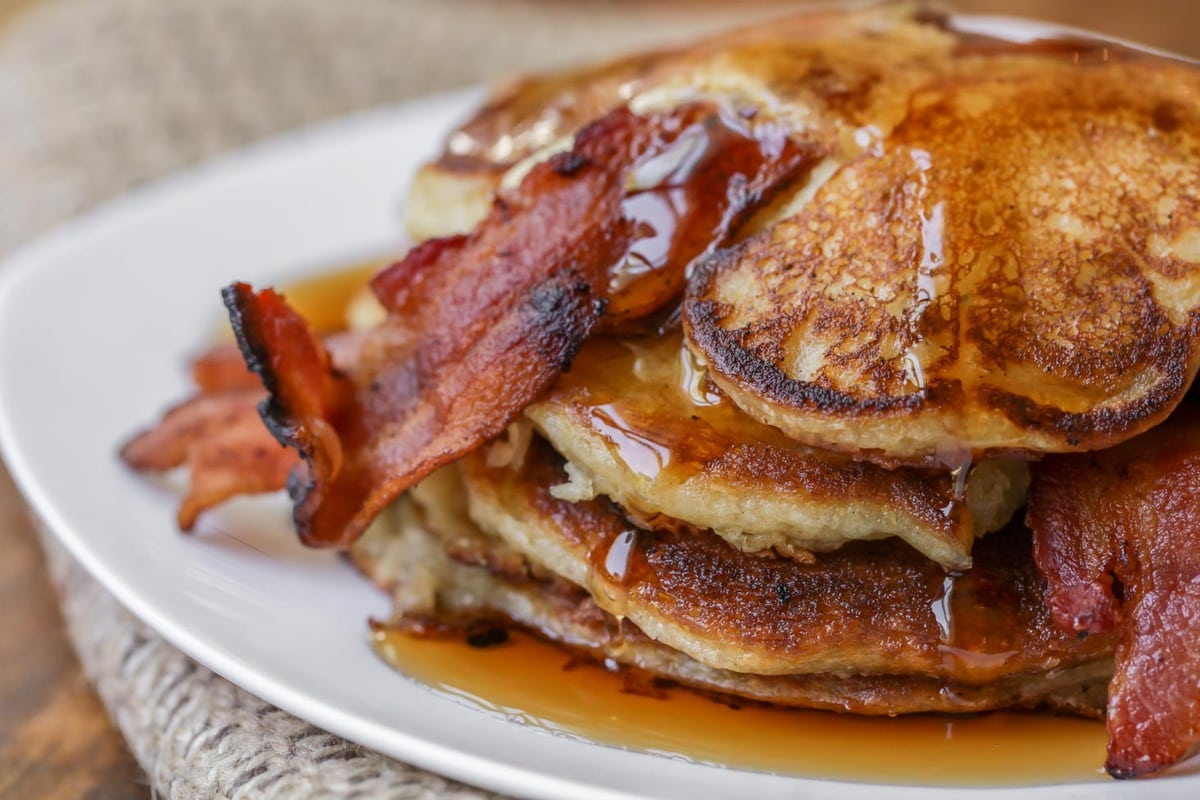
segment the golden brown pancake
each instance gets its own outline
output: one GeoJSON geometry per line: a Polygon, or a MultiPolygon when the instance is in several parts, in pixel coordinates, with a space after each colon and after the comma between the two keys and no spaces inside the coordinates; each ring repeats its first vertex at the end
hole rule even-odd
{"type": "Polygon", "coordinates": [[[393,625],[415,618],[423,624],[468,625],[474,619],[493,623],[498,615],[570,649],[699,689],[783,705],[873,715],[890,715],[927,712],[968,713],[1008,707],[1047,707],[1066,713],[1095,717],[1102,710],[1110,666],[1104,658],[1027,674],[1016,674],[980,685],[912,675],[856,675],[840,674],[758,675],[714,669],[647,637],[628,620],[618,620],[600,609],[585,591],[528,564],[516,551],[477,528],[453,502],[463,496],[455,475],[447,471],[422,484],[427,499],[441,511],[432,517],[409,497],[402,498],[372,526],[351,552],[356,564],[382,587],[393,593],[397,605],[393,625]]]}
{"type": "Polygon", "coordinates": [[[1162,421],[1183,396],[1200,366],[1200,104],[1200,71],[1190,66],[1138,59],[1102,62],[1098,53],[1083,51],[1081,65],[1033,54],[961,60],[955,68],[913,93],[904,119],[857,158],[834,172],[798,213],[706,263],[690,286],[684,314],[690,347],[711,366],[713,379],[748,413],[807,443],[893,462],[957,462],[965,456],[1066,451],[1107,447],[1162,421]]]}
{"type": "Polygon", "coordinates": [[[447,140],[446,152],[419,179],[413,193],[414,227],[421,236],[469,226],[486,208],[490,192],[568,139],[582,124],[625,102],[637,111],[708,98],[784,124],[793,137],[829,155],[743,229],[760,236],[712,259],[692,287],[687,313],[690,346],[711,364],[714,378],[743,410],[807,444],[868,457],[889,466],[901,463],[956,465],[987,456],[1093,449],[1121,441],[1165,419],[1200,367],[1200,111],[1200,72],[1191,64],[1086,40],[1012,44],[954,30],[953,23],[910,5],[797,16],[681,48],[512,84],[447,140]]]}
{"type": "Polygon", "coordinates": [[[799,139],[837,142],[844,117],[852,128],[900,114],[910,86],[951,55],[956,39],[914,4],[897,4],[882,8],[812,12],[721,35],[690,46],[636,55],[593,66],[520,79],[498,88],[486,105],[462,126],[448,135],[442,157],[422,168],[411,189],[407,225],[417,240],[467,231],[489,210],[491,193],[500,186],[505,173],[527,159],[539,158],[587,123],[628,102],[637,110],[708,98],[755,108],[763,115],[780,118],[800,134],[799,139]]]}
{"type": "Polygon", "coordinates": [[[518,468],[488,466],[485,454],[474,454],[460,463],[473,520],[486,532],[498,536],[537,566],[587,589],[602,609],[632,622],[652,638],[712,668],[773,675],[827,672],[862,674],[908,674],[979,684],[1013,675],[1084,663],[1110,655],[1114,643],[1106,637],[1079,638],[1055,628],[1044,605],[1042,584],[1030,557],[1028,532],[1018,528],[984,538],[975,547],[975,567],[959,576],[947,572],[897,540],[852,543],[807,565],[793,559],[745,554],[713,534],[684,527],[652,532],[637,529],[606,499],[568,503],[554,497],[550,488],[566,480],[561,458],[543,441],[535,437],[518,468]]]}
{"type": "Polygon", "coordinates": [[[746,551],[829,552],[849,541],[897,536],[948,569],[968,569],[973,536],[1003,527],[1023,502],[1028,473],[1022,461],[992,461],[977,465],[964,485],[945,470],[903,468],[891,471],[844,456],[804,447],[777,430],[752,420],[712,386],[675,331],[637,337],[592,339],[547,394],[525,412],[568,463],[572,482],[554,490],[558,498],[576,500],[605,495],[652,526],[676,519],[713,532],[746,551]]]}

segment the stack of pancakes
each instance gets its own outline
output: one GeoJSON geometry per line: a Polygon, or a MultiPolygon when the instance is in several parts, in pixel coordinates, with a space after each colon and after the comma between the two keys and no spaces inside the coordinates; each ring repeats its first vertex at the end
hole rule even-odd
{"type": "MultiPolygon", "coordinates": [[[[1200,76],[1192,66],[1103,43],[1056,40],[1015,45],[961,31],[944,19],[896,5],[784,21],[689,47],[511,85],[448,139],[445,154],[423,170],[414,187],[409,224],[419,239],[467,230],[537,162],[568,148],[578,127],[623,103],[635,111],[700,101],[719,103],[754,121],[781,124],[798,140],[822,142],[827,156],[750,217],[732,244],[692,265],[679,309],[631,324],[612,324],[585,344],[570,369],[498,439],[429,477],[378,519],[352,552],[366,571],[397,594],[397,623],[502,618],[570,647],[700,688],[795,706],[880,714],[1043,706],[1096,716],[1103,708],[1117,634],[1076,635],[1053,624],[1023,519],[1030,469],[1045,454],[1105,449],[1164,422],[1186,393],[1200,365],[1200,76]]],[[[646,278],[633,264],[613,281],[646,278]]]]}

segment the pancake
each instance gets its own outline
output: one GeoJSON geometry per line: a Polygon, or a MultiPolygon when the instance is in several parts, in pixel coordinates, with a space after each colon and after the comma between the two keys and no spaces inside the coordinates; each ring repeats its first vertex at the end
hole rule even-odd
{"type": "Polygon", "coordinates": [[[422,483],[427,501],[437,498],[438,526],[411,497],[404,497],[382,515],[350,552],[356,564],[376,583],[393,594],[397,606],[390,624],[411,630],[410,619],[423,626],[468,627],[473,619],[493,623],[498,617],[581,654],[697,689],[781,705],[871,715],[889,715],[930,712],[967,713],[1003,708],[1046,708],[1093,718],[1101,713],[1110,666],[1103,658],[1029,674],[1017,674],[981,685],[910,675],[755,675],[711,668],[649,638],[627,619],[619,620],[600,609],[585,591],[565,581],[541,574],[534,567],[518,573],[488,565],[511,564],[521,557],[500,541],[484,535],[463,513],[451,511],[462,494],[456,475],[448,470],[422,483]]]}
{"type": "Polygon", "coordinates": [[[448,136],[442,156],[421,169],[411,189],[407,225],[417,239],[467,232],[488,210],[490,192],[501,187],[505,174],[528,160],[542,158],[587,123],[628,102],[637,110],[674,105],[688,100],[711,97],[758,108],[765,115],[778,116],[808,139],[837,140],[837,118],[826,110],[835,107],[856,126],[901,112],[907,88],[952,53],[956,39],[916,4],[897,4],[884,8],[811,12],[728,33],[688,46],[639,54],[597,65],[518,79],[498,88],[484,107],[448,136]],[[873,84],[886,75],[886,80],[877,92],[873,84]],[[886,114],[883,107],[902,104],[886,114]]]}
{"type": "Polygon", "coordinates": [[[706,97],[783,126],[794,140],[826,155],[743,227],[741,246],[713,256],[690,284],[686,315],[690,347],[711,366],[714,379],[742,409],[806,444],[872,458],[880,464],[950,464],[996,456],[1095,449],[1116,444],[1164,420],[1200,369],[1200,136],[1200,72],[1192,65],[1105,42],[1070,40],[1015,44],[955,30],[953,22],[910,5],[794,17],[681,48],[513,84],[447,139],[446,151],[417,181],[411,204],[417,214],[467,224],[486,208],[487,187],[501,191],[537,159],[563,147],[580,125],[623,103],[639,113],[706,97]],[[457,194],[470,193],[475,211],[450,201],[457,194]]]}
{"type": "Polygon", "coordinates": [[[571,482],[554,490],[560,499],[581,500],[604,494],[652,526],[676,520],[713,531],[739,549],[797,554],[831,551],[850,541],[897,536],[947,569],[968,569],[974,535],[1002,528],[1023,503],[1029,474],[1023,461],[997,460],[976,465],[968,479],[942,470],[902,468],[893,471],[797,444],[778,430],[754,421],[709,384],[675,331],[627,339],[597,338],[587,344],[572,366],[525,415],[570,463],[571,482]]]}
{"type": "Polygon", "coordinates": [[[792,559],[751,555],[734,549],[714,534],[677,525],[673,530],[639,531],[606,499],[568,503],[555,498],[550,489],[566,480],[561,458],[540,438],[533,439],[519,468],[489,467],[485,454],[474,454],[460,462],[472,519],[485,531],[499,537],[534,564],[588,590],[602,609],[632,622],[652,638],[712,668],[759,674],[912,674],[974,684],[1108,657],[1114,642],[1103,636],[1082,640],[1053,626],[1045,607],[1041,580],[1032,563],[1027,530],[1016,528],[984,538],[976,545],[973,569],[952,575],[898,541],[852,543],[807,565],[792,559]]]}
{"type": "Polygon", "coordinates": [[[1200,367],[1200,106],[1200,72],[1193,66],[1128,57],[1102,61],[1100,52],[1081,49],[1081,64],[1032,55],[966,60],[914,94],[906,117],[864,154],[836,170],[797,213],[703,264],[691,284],[684,314],[689,346],[708,364],[714,381],[745,411],[808,444],[865,455],[883,462],[927,463],[1007,453],[1061,452],[1109,447],[1162,421],[1179,402],[1200,367]]]}

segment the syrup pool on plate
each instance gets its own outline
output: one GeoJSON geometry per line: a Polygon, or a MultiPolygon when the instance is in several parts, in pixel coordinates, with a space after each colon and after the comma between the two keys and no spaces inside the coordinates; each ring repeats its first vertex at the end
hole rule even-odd
{"type": "Polygon", "coordinates": [[[948,785],[1023,785],[1100,780],[1105,750],[1104,725],[1083,719],[1029,713],[999,712],[963,717],[940,715],[874,718],[771,707],[732,700],[727,704],[675,686],[651,693],[630,690],[623,676],[522,633],[512,632],[507,642],[484,648],[471,647],[462,639],[420,638],[398,631],[381,630],[372,634],[375,649],[392,667],[436,691],[520,723],[584,738],[601,744],[668,755],[738,768],[844,781],[948,785]]]}

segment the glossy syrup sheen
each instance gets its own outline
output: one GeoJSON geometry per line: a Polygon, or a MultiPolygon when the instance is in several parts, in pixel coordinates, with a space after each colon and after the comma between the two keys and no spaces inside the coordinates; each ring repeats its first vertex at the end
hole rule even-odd
{"type": "Polygon", "coordinates": [[[961,718],[933,715],[875,718],[778,708],[749,703],[733,707],[678,687],[633,692],[624,677],[521,633],[513,632],[506,644],[474,649],[459,639],[417,638],[394,630],[373,633],[375,650],[395,669],[447,696],[522,724],[581,737],[602,744],[745,769],[840,781],[961,786],[1009,786],[1101,780],[1105,746],[1104,726],[1097,722],[1045,715],[999,712],[961,718]]]}
{"type": "Polygon", "coordinates": [[[318,332],[327,333],[343,330],[347,327],[347,314],[352,302],[366,287],[371,278],[391,262],[381,259],[334,270],[287,283],[282,290],[289,304],[318,332]]]}
{"type": "Polygon", "coordinates": [[[745,214],[818,160],[819,149],[798,144],[776,122],[753,123],[753,112],[744,116],[726,104],[700,103],[681,107],[658,122],[663,142],[635,163],[628,174],[620,215],[632,224],[633,240],[624,257],[610,268],[607,315],[616,322],[644,317],[668,306],[681,295],[690,265],[723,243],[745,214]]]}
{"type": "Polygon", "coordinates": [[[568,373],[562,375],[550,394],[579,409],[588,408],[587,423],[633,471],[652,479],[668,471],[674,479],[683,480],[736,444],[748,442],[784,450],[803,449],[775,429],[757,422],[736,408],[707,378],[704,368],[683,345],[682,331],[677,328],[652,336],[615,338],[597,337],[588,342],[568,373]]]}
{"type": "Polygon", "coordinates": [[[708,379],[706,368],[684,344],[682,331],[678,328],[622,337],[593,336],[572,365],[545,396],[546,403],[566,413],[600,439],[613,457],[655,490],[686,484],[715,483],[714,490],[776,492],[783,486],[815,502],[840,505],[849,502],[869,502],[881,506],[894,503],[897,496],[911,498],[910,513],[934,535],[958,536],[972,524],[965,501],[970,464],[959,461],[957,471],[904,468],[890,471],[856,462],[848,457],[805,447],[775,428],[759,422],[741,410],[708,379]]]}

